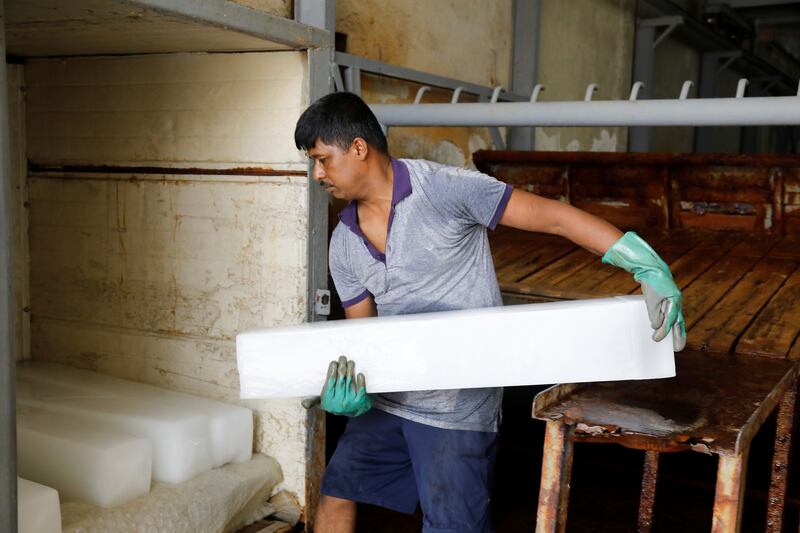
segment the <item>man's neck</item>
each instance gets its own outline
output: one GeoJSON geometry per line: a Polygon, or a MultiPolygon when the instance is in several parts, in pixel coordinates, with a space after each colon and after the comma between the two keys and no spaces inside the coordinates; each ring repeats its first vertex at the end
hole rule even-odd
{"type": "Polygon", "coordinates": [[[367,170],[367,179],[363,195],[358,200],[359,206],[370,211],[381,211],[390,208],[393,195],[393,189],[394,175],[390,157],[383,157],[374,161],[367,170]]]}

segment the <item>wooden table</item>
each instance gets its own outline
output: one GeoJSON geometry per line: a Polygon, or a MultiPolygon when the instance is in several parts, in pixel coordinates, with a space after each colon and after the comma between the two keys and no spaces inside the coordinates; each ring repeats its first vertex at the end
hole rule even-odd
{"type": "MultiPolygon", "coordinates": [[[[613,442],[646,451],[639,516],[639,531],[649,531],[652,523],[659,452],[691,450],[720,455],[712,532],[736,532],[740,526],[746,465],[750,442],[768,416],[778,408],[778,422],[768,507],[767,532],[781,530],[796,399],[800,342],[800,237],[683,229],[663,230],[655,229],[640,231],[668,263],[684,296],[684,311],[688,332],[688,349],[677,357],[677,378],[665,380],[568,385],[558,385],[539,394],[534,402],[533,417],[548,421],[536,531],[564,531],[566,521],[573,442],[613,442]]],[[[628,273],[601,263],[597,257],[560,238],[502,228],[489,235],[500,289],[508,301],[539,301],[601,297],[634,293],[640,288],[628,273]]]]}

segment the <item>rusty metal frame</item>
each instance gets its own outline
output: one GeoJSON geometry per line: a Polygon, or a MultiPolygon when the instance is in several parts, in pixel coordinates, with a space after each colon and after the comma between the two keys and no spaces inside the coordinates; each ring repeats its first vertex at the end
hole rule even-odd
{"type": "Polygon", "coordinates": [[[638,517],[638,533],[649,533],[652,528],[656,493],[657,479],[659,463],[659,452],[651,450],[646,450],[645,454],[638,517]]]}
{"type": "Polygon", "coordinates": [[[559,421],[549,420],[546,424],[542,471],[535,533],[562,533],[566,530],[571,472],[573,460],[572,426],[559,421]]]}
{"type": "Polygon", "coordinates": [[[768,504],[766,526],[766,533],[778,533],[782,530],[783,518],[787,484],[789,461],[791,451],[797,399],[798,384],[796,379],[784,395],[778,409],[774,451],[771,470],[771,478],[768,496],[768,504]]]}
{"type": "MultiPolygon", "coordinates": [[[[781,532],[798,391],[798,365],[795,365],[776,386],[747,422],[737,438],[734,454],[718,454],[718,463],[711,533],[736,533],[740,532],[748,455],[751,441],[770,414],[777,409],[777,424],[768,503],[766,529],[768,533],[781,532]]],[[[547,420],[536,529],[537,533],[565,532],[574,441],[622,444],[627,447],[645,450],[645,456],[638,519],[638,531],[648,533],[652,528],[659,457],[660,452],[688,451],[692,446],[674,444],[655,437],[621,434],[575,435],[574,426],[561,420],[547,420]]],[[[558,402],[580,386],[570,384],[550,388],[538,394],[534,402],[534,417],[548,404],[558,402]]]]}

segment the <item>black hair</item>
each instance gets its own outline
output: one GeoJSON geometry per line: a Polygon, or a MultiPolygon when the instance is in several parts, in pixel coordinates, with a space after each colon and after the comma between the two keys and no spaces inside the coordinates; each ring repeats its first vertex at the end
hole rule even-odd
{"type": "Polygon", "coordinates": [[[345,92],[339,92],[326,95],[314,102],[303,112],[298,121],[294,133],[295,143],[298,149],[307,150],[313,148],[317,140],[329,145],[335,145],[347,151],[357,137],[363,138],[369,146],[388,156],[387,140],[377,119],[366,103],[356,94],[345,92]]]}

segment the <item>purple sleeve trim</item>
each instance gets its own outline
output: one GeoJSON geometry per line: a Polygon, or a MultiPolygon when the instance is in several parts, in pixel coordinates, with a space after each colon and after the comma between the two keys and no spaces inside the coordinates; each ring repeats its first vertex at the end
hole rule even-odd
{"type": "Polygon", "coordinates": [[[354,305],[360,302],[366,298],[370,294],[368,290],[364,290],[361,294],[352,299],[341,302],[343,307],[349,307],[354,305]]]}
{"type": "Polygon", "coordinates": [[[506,188],[493,216],[488,226],[491,231],[495,229],[506,208],[510,198],[513,191],[513,187],[506,183],[506,188]]]}

